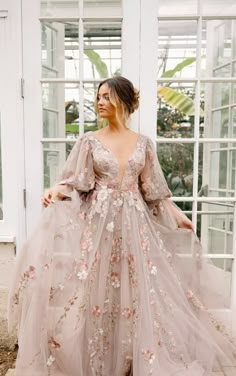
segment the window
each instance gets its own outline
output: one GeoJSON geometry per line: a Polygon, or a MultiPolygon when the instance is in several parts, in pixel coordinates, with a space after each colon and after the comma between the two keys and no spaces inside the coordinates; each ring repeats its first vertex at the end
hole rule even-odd
{"type": "MultiPolygon", "coordinates": [[[[165,175],[176,202],[195,223],[198,235],[202,241],[204,249],[208,251],[207,257],[211,258],[214,264],[227,271],[232,272],[233,252],[233,228],[235,197],[236,143],[235,120],[235,86],[236,8],[234,1],[215,1],[187,2],[181,1],[160,2],[158,24],[157,129],[157,151],[165,175]]],[[[230,292],[230,279],[227,283],[227,291],[230,292]]]]}
{"type": "MultiPolygon", "coordinates": [[[[54,183],[77,137],[84,132],[97,129],[98,125],[97,118],[94,108],[94,101],[97,85],[100,80],[112,76],[121,74],[121,22],[107,20],[99,21],[95,18],[80,17],[81,7],[77,2],[65,1],[46,2],[42,1],[41,34],[42,77],[41,81],[42,85],[43,126],[42,133],[44,168],[44,188],[49,187],[54,183]],[[62,18],[67,14],[69,19],[62,18]],[[72,14],[74,18],[71,20],[72,14]]],[[[120,1],[104,1],[100,2],[84,1],[82,9],[83,14],[94,12],[94,8],[108,10],[112,13],[120,9],[120,1]]]]}

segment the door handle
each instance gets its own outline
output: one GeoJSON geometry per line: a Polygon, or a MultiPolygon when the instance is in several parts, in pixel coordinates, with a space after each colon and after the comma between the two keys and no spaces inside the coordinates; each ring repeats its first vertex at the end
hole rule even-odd
{"type": "Polygon", "coordinates": [[[7,18],[8,16],[8,10],[0,10],[0,18],[7,18]]]}

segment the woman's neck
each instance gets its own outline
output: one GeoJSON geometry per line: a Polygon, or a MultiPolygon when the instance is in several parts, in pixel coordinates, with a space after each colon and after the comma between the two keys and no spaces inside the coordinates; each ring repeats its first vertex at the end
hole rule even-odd
{"type": "Polygon", "coordinates": [[[108,120],[107,130],[110,132],[114,133],[118,133],[127,132],[125,131],[129,130],[125,124],[121,124],[119,123],[115,120],[108,120]]]}

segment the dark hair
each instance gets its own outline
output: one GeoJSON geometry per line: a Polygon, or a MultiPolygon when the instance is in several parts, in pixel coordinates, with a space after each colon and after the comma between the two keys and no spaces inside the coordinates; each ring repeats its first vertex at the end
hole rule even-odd
{"type": "MultiPolygon", "coordinates": [[[[116,76],[118,77],[114,77],[106,79],[101,82],[98,87],[97,92],[98,93],[101,86],[107,84],[110,89],[110,96],[111,102],[116,108],[118,99],[122,106],[124,115],[127,119],[138,107],[139,105],[139,92],[133,85],[131,81],[126,78],[121,76],[116,76]]],[[[97,109],[97,96],[95,102],[95,106],[97,109]]]]}

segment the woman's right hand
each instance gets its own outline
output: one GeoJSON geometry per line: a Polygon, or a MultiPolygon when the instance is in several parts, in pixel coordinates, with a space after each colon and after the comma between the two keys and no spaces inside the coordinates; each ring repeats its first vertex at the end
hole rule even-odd
{"type": "Polygon", "coordinates": [[[56,190],[57,189],[49,188],[44,191],[42,198],[42,204],[45,208],[46,207],[50,204],[55,202],[55,199],[64,197],[63,196],[63,195],[56,190]]]}

